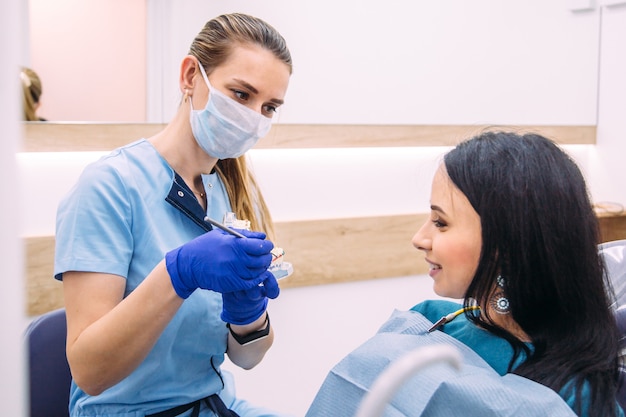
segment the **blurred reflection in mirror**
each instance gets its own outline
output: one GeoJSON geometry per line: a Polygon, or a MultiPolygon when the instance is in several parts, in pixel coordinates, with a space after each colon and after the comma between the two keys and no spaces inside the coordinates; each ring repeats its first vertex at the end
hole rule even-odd
{"type": "Polygon", "coordinates": [[[38,115],[37,112],[40,105],[40,101],[42,93],[42,83],[37,73],[33,70],[26,67],[21,67],[20,75],[22,90],[23,112],[23,117],[25,121],[47,121],[38,115]]]}

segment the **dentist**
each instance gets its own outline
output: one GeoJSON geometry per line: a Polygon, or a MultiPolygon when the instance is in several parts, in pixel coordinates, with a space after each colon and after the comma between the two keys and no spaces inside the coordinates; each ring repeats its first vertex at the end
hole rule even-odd
{"type": "Polygon", "coordinates": [[[235,398],[231,379],[219,369],[226,354],[233,363],[248,370],[258,364],[272,344],[273,334],[267,309],[268,299],[278,297],[279,289],[275,277],[267,271],[271,261],[272,220],[254,177],[246,167],[245,152],[269,131],[274,113],[284,100],[293,65],[284,38],[266,22],[245,14],[228,14],[209,20],[194,40],[180,67],[179,86],[183,99],[172,121],[157,135],[119,148],[87,167],[57,210],[55,278],[63,282],[68,327],[67,355],[73,377],[69,407],[72,416],[279,416],[235,398]],[[241,231],[246,237],[241,239],[213,228],[203,218],[221,219],[227,211],[250,221],[253,232],[241,231]]]}

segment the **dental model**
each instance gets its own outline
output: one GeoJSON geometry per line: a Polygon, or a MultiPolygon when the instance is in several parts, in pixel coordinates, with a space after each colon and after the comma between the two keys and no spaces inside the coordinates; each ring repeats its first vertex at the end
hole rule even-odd
{"type": "Polygon", "coordinates": [[[249,220],[245,220],[235,219],[230,227],[232,227],[238,229],[250,230],[251,224],[249,220]]]}
{"type": "Polygon", "coordinates": [[[274,275],[277,280],[285,278],[289,276],[293,273],[293,267],[291,263],[282,261],[285,253],[283,249],[279,247],[276,247],[271,251],[272,255],[272,261],[268,270],[274,275]]]}
{"type": "MultiPolygon", "coordinates": [[[[283,279],[289,276],[293,273],[293,268],[292,264],[288,262],[284,262],[285,251],[279,247],[275,247],[271,252],[272,256],[272,260],[268,271],[272,273],[277,280],[283,279]]],[[[250,220],[245,220],[237,219],[235,213],[231,212],[227,212],[224,216],[223,225],[230,228],[250,230],[250,220]]]]}

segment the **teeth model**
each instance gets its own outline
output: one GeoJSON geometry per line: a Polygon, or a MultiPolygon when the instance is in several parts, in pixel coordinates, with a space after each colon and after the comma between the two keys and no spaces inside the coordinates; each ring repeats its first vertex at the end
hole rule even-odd
{"type": "Polygon", "coordinates": [[[242,220],[236,219],[232,222],[232,226],[228,226],[233,228],[238,229],[250,230],[251,224],[249,220],[242,220]]]}
{"type": "MultiPolygon", "coordinates": [[[[276,247],[271,251],[272,255],[272,261],[268,270],[274,275],[277,280],[283,279],[289,276],[293,273],[293,268],[292,264],[288,262],[284,262],[284,256],[285,252],[281,247],[276,247]]],[[[249,220],[236,219],[235,213],[229,212],[224,215],[223,222],[225,226],[237,229],[250,230],[251,224],[249,220]]]]}
{"type": "Polygon", "coordinates": [[[281,247],[276,247],[271,251],[272,255],[272,261],[268,270],[274,275],[277,280],[285,278],[289,276],[293,273],[293,267],[291,263],[283,261],[285,252],[281,247]]]}

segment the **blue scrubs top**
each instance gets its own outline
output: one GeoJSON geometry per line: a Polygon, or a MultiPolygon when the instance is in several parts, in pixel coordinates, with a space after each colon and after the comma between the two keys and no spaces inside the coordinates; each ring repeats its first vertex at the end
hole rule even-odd
{"type": "MultiPolygon", "coordinates": [[[[192,217],[204,218],[201,207],[179,177],[148,141],[142,139],[114,151],[86,168],[73,188],[60,204],[57,214],[54,278],[61,280],[64,271],[83,271],[113,274],[126,278],[125,296],[133,291],[164,257],[165,253],[211,229],[192,217]]],[[[227,345],[227,329],[220,317],[222,306],[221,294],[209,291],[197,290],[184,302],[146,358],[133,373],[98,396],[89,396],[72,382],[70,404],[71,416],[141,416],[185,404],[221,391],[223,387],[220,371],[227,345]]],[[[208,204],[207,215],[220,221],[230,205],[225,189],[217,174],[203,175],[208,204]]]]}
{"type": "MultiPolygon", "coordinates": [[[[506,375],[509,363],[513,356],[513,349],[507,341],[477,326],[466,318],[463,313],[450,322],[438,329],[453,337],[468,346],[490,365],[493,369],[501,375],[506,375]]],[[[418,312],[434,323],[442,317],[463,307],[462,305],[454,302],[439,300],[429,300],[414,306],[411,310],[418,312]]],[[[559,394],[569,406],[573,408],[576,398],[575,394],[570,390],[571,386],[566,385],[559,394]]],[[[514,368],[526,360],[523,352],[514,364],[514,368]]],[[[620,407],[616,404],[619,417],[624,415],[620,407]]],[[[580,416],[588,416],[587,411],[580,416]]],[[[583,386],[583,395],[587,392],[583,386]]],[[[583,409],[585,402],[583,397],[583,409]]]]}

